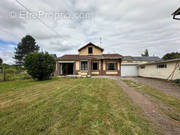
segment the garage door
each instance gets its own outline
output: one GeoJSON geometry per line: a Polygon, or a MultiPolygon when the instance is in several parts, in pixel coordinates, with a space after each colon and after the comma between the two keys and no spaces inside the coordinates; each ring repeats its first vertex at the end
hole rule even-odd
{"type": "Polygon", "coordinates": [[[138,76],[137,66],[135,65],[122,65],[121,68],[121,76],[138,76]]]}

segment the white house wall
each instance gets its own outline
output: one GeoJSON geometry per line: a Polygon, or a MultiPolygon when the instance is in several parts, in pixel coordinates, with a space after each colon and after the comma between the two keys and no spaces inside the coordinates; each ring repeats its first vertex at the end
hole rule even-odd
{"type": "MultiPolygon", "coordinates": [[[[168,78],[173,71],[175,67],[176,63],[177,62],[168,62],[170,63],[165,63],[167,64],[167,68],[157,68],[157,64],[147,65],[146,64],[144,69],[141,69],[139,66],[138,71],[139,76],[146,77],[155,78],[164,79],[168,79],[168,78]]],[[[180,79],[180,67],[179,68],[177,68],[172,79],[172,80],[179,79],[180,79]]],[[[179,63],[178,61],[179,67],[180,65],[180,61],[179,63]]]]}

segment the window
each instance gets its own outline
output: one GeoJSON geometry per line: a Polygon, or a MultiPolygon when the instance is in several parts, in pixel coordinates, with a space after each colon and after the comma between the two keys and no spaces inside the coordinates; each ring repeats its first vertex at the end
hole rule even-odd
{"type": "Polygon", "coordinates": [[[81,70],[88,70],[88,62],[86,61],[81,61],[81,70]]]}
{"type": "Polygon", "coordinates": [[[92,62],[92,70],[98,70],[98,62],[92,62]]]}
{"type": "Polygon", "coordinates": [[[142,69],[145,69],[145,65],[143,65],[139,67],[142,69]]]}
{"type": "Polygon", "coordinates": [[[167,64],[159,64],[158,63],[157,68],[167,68],[167,64]]]}
{"type": "Polygon", "coordinates": [[[116,70],[116,63],[107,63],[106,65],[106,69],[109,70],[116,70]]]}
{"type": "Polygon", "coordinates": [[[93,53],[93,49],[94,48],[90,47],[88,49],[88,54],[92,54],[93,53]]]}

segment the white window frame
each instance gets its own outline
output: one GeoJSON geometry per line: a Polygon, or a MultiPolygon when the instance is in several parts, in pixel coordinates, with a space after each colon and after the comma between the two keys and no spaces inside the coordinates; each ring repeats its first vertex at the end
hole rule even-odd
{"type": "Polygon", "coordinates": [[[106,71],[117,71],[117,62],[106,62],[106,71]],[[108,68],[108,64],[110,64],[111,63],[115,64],[115,69],[113,70],[109,70],[108,68]]]}
{"type": "Polygon", "coordinates": [[[88,61],[86,60],[81,60],[80,63],[80,70],[83,71],[88,71],[89,67],[88,69],[89,64],[88,66],[88,61]],[[82,69],[81,64],[81,62],[87,62],[87,69],[82,69]]]}
{"type": "Polygon", "coordinates": [[[164,64],[157,64],[157,68],[160,69],[162,69],[167,68],[167,64],[166,63],[164,64]]]}

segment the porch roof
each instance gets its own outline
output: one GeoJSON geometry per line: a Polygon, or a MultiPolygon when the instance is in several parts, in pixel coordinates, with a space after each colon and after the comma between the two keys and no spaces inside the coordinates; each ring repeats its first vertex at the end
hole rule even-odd
{"type": "Polygon", "coordinates": [[[123,57],[123,56],[119,54],[110,54],[96,55],[79,55],[73,54],[71,55],[64,55],[61,57],[57,58],[57,62],[59,60],[83,60],[94,59],[98,60],[103,59],[110,59],[115,60],[124,58],[123,57]]]}

